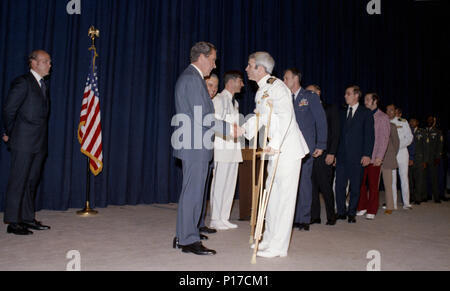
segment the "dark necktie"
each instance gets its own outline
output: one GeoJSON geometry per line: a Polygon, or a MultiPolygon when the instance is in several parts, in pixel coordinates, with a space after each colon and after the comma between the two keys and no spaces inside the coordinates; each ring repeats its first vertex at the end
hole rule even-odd
{"type": "Polygon", "coordinates": [[[233,95],[232,100],[233,107],[236,107],[236,99],[233,95]]]}
{"type": "Polygon", "coordinates": [[[349,109],[349,113],[347,117],[347,123],[348,125],[351,121],[353,116],[353,109],[351,106],[349,109]]]}
{"type": "Polygon", "coordinates": [[[295,101],[295,94],[292,94],[292,99],[294,103],[295,101]]]}
{"type": "Polygon", "coordinates": [[[46,93],[46,87],[45,83],[43,79],[40,80],[40,81],[42,93],[43,93],[44,97],[48,97],[46,95],[47,91],[46,93]]]}

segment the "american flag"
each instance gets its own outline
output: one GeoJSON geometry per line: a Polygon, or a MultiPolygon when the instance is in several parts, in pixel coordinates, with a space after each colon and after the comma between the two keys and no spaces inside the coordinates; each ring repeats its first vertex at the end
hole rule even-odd
{"type": "Polygon", "coordinates": [[[99,96],[98,85],[97,83],[98,79],[95,64],[95,52],[93,52],[92,63],[85,87],[80,116],[80,119],[78,131],[78,138],[81,145],[81,152],[90,158],[90,169],[93,174],[97,175],[102,171],[103,167],[102,141],[101,122],[101,118],[99,96]]]}

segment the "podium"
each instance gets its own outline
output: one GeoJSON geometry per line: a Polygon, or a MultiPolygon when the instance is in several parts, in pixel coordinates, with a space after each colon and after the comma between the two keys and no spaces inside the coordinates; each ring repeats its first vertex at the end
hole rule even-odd
{"type": "MultiPolygon", "coordinates": [[[[239,220],[244,221],[249,221],[251,216],[252,196],[252,163],[253,149],[246,148],[242,150],[243,162],[239,164],[239,172],[238,176],[239,182],[239,220]]],[[[258,178],[260,162],[259,155],[256,159],[256,181],[258,178]]],[[[264,168],[264,181],[267,174],[264,168]]]]}

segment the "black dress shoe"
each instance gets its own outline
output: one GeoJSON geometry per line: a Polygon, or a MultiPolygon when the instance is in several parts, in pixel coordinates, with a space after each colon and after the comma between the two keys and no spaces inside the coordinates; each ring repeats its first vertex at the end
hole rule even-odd
{"type": "Polygon", "coordinates": [[[208,240],[208,237],[206,235],[200,234],[200,239],[203,240],[208,240]]]}
{"type": "Polygon", "coordinates": [[[422,203],[419,201],[413,201],[412,204],[416,205],[420,205],[422,203]]]}
{"type": "Polygon", "coordinates": [[[309,231],[310,229],[310,228],[309,224],[305,223],[300,223],[300,226],[298,228],[300,231],[304,230],[305,231],[309,231]]]}
{"type": "Polygon", "coordinates": [[[206,226],[199,228],[199,232],[202,233],[206,233],[210,234],[212,233],[216,233],[217,231],[216,229],[210,228],[206,226]]]}
{"type": "Polygon", "coordinates": [[[336,220],[328,220],[326,223],[326,225],[335,225],[336,224],[336,220]]]}
{"type": "Polygon", "coordinates": [[[42,223],[36,220],[34,220],[30,222],[25,222],[25,221],[20,224],[24,227],[24,228],[38,230],[46,230],[50,229],[50,226],[48,226],[41,224],[42,223]]]}
{"type": "Polygon", "coordinates": [[[356,223],[356,219],[355,216],[350,216],[349,214],[348,219],[348,223],[356,223]]]}
{"type": "Polygon", "coordinates": [[[321,224],[321,219],[319,218],[315,218],[317,219],[311,219],[310,225],[311,224],[321,224]]]}
{"type": "Polygon", "coordinates": [[[174,249],[178,249],[180,248],[179,243],[179,241],[177,237],[174,237],[173,242],[173,247],[174,249]]]}
{"type": "Polygon", "coordinates": [[[347,216],[345,215],[337,215],[336,219],[339,220],[343,220],[347,219],[347,216]]]}
{"type": "Polygon", "coordinates": [[[7,229],[7,233],[12,233],[18,235],[30,235],[34,233],[28,229],[23,227],[20,224],[12,223],[8,225],[7,229]]]}
{"type": "Polygon", "coordinates": [[[440,204],[442,202],[440,200],[436,200],[433,202],[440,204]]]}
{"type": "Polygon", "coordinates": [[[211,249],[209,249],[203,246],[201,242],[195,242],[195,243],[188,245],[185,246],[181,246],[182,252],[188,253],[192,253],[198,255],[215,255],[216,253],[216,251],[211,249]]]}

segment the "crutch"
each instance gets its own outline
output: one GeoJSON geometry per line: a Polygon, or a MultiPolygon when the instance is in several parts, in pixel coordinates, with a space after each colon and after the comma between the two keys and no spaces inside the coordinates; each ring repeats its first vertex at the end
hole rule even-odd
{"type": "MultiPolygon", "coordinates": [[[[264,174],[265,154],[264,152],[256,152],[257,144],[257,138],[259,126],[259,113],[257,113],[257,117],[255,131],[255,136],[253,154],[253,177],[253,181],[256,175],[256,156],[261,154],[260,171],[259,169],[258,183],[256,187],[254,181],[252,185],[252,198],[251,225],[251,231],[249,243],[252,243],[254,239],[254,233],[256,225],[257,211],[260,207],[256,208],[259,201],[260,203],[260,198],[262,195],[262,186],[264,174]]],[[[269,118],[268,116],[268,122],[265,128],[263,143],[263,149],[265,149],[267,142],[268,132],[270,127],[272,111],[273,107],[271,103],[267,102],[270,108],[269,118]]]]}
{"type": "Polygon", "coordinates": [[[280,152],[278,152],[277,155],[275,166],[273,169],[273,173],[271,179],[271,180],[268,191],[265,189],[262,196],[260,200],[260,207],[258,211],[258,219],[255,232],[255,244],[253,253],[251,261],[252,264],[256,264],[256,255],[258,250],[259,244],[260,239],[261,241],[262,231],[263,227],[268,203],[269,201],[274,179],[278,165],[279,158],[280,156],[280,152]]]}
{"type": "MultiPolygon", "coordinates": [[[[250,221],[251,231],[249,243],[253,243],[254,232],[256,224],[257,206],[258,201],[259,181],[260,178],[258,178],[258,185],[254,185],[256,184],[256,167],[257,145],[258,139],[259,117],[259,113],[256,113],[256,122],[254,140],[253,146],[252,167],[252,197],[251,216],[250,221]]],[[[261,169],[260,172],[261,174],[261,169]]]]}
{"type": "MultiPolygon", "coordinates": [[[[263,143],[263,151],[261,154],[261,162],[258,182],[257,191],[254,192],[260,192],[258,197],[259,203],[254,200],[255,204],[258,204],[258,216],[256,226],[256,230],[254,230],[252,225],[252,233],[254,233],[254,238],[255,244],[253,257],[251,261],[252,265],[256,263],[256,254],[261,237],[265,214],[268,202],[274,179],[279,157],[279,152],[278,154],[276,164],[273,173],[270,185],[267,192],[267,189],[263,190],[263,175],[265,158],[266,154],[264,151],[266,147],[267,143],[267,138],[270,127],[273,108],[272,104],[268,103],[270,109],[267,126],[266,125],[263,143]]],[[[252,209],[252,214],[257,212],[252,209]]]]}

